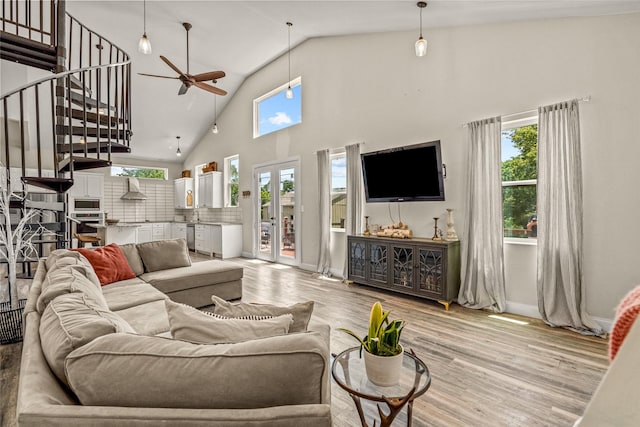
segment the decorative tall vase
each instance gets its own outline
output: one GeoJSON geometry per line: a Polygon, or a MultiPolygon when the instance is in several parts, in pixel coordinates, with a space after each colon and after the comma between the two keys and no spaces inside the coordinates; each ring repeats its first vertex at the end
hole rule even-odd
{"type": "Polygon", "coordinates": [[[454,209],[447,209],[446,208],[447,212],[446,237],[447,242],[448,241],[458,241],[459,239],[454,227],[453,210],[454,209]]]}

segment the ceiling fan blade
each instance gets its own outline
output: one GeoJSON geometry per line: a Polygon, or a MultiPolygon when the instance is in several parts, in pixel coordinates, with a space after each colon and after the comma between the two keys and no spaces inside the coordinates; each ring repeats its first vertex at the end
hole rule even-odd
{"type": "Polygon", "coordinates": [[[205,83],[195,81],[194,85],[202,89],[218,95],[224,96],[228,93],[227,92],[223,90],[205,83]]]}
{"type": "Polygon", "coordinates": [[[192,76],[195,80],[196,81],[200,82],[201,81],[214,80],[225,77],[225,75],[226,75],[224,71],[212,71],[210,72],[198,74],[192,76]]]}
{"type": "Polygon", "coordinates": [[[163,76],[150,74],[142,73],[136,73],[143,76],[147,76],[163,78],[170,79],[179,79],[179,77],[175,77],[163,76]]]}
{"type": "Polygon", "coordinates": [[[160,58],[171,68],[176,72],[181,75],[183,75],[185,74],[181,71],[174,65],[165,57],[161,55],[160,54],[160,58]]]}
{"type": "Polygon", "coordinates": [[[179,90],[178,95],[184,95],[187,91],[189,87],[185,84],[183,83],[180,89],[179,90]]]}

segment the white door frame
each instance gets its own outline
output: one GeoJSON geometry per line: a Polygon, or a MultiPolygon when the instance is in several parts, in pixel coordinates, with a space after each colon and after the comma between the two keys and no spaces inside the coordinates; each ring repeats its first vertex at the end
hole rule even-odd
{"type": "Polygon", "coordinates": [[[301,182],[300,159],[298,156],[280,161],[275,161],[253,165],[252,175],[253,183],[252,187],[255,194],[252,212],[253,219],[252,224],[253,248],[253,254],[254,258],[260,258],[260,246],[259,223],[261,219],[259,213],[261,207],[260,202],[260,194],[259,183],[257,175],[257,170],[269,168],[272,174],[271,180],[272,184],[277,183],[276,190],[277,194],[275,198],[272,193],[272,201],[275,210],[273,214],[276,219],[276,232],[272,238],[272,245],[274,257],[269,261],[290,265],[299,266],[301,261],[301,232],[302,228],[301,205],[301,182]],[[280,181],[279,170],[293,167],[295,176],[294,180],[295,184],[294,206],[295,224],[295,256],[291,257],[281,256],[280,251],[281,239],[277,238],[280,236],[280,226],[279,179],[280,181]]]}

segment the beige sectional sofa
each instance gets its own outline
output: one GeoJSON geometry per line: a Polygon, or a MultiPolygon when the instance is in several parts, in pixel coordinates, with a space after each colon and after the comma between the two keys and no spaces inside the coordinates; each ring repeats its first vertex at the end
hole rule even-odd
{"type": "MultiPolygon", "coordinates": [[[[331,426],[329,370],[329,326],[312,319],[308,331],[226,344],[197,344],[172,339],[165,301],[169,297],[142,279],[153,282],[157,277],[143,275],[101,287],[91,266],[80,253],[59,250],[40,262],[29,295],[25,313],[25,329],[16,418],[19,426],[153,426],[161,425],[218,426],[331,426]]],[[[165,283],[168,294],[189,301],[189,291],[204,293],[197,287],[182,287],[178,292],[174,289],[179,280],[177,274],[165,283]]]]}

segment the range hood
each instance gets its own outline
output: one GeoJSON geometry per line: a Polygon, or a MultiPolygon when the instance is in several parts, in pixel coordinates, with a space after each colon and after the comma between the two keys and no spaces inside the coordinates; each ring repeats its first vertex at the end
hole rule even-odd
{"type": "Polygon", "coordinates": [[[126,200],[147,200],[147,196],[140,192],[140,187],[139,180],[134,177],[128,177],[128,192],[121,196],[121,199],[126,200]]]}

